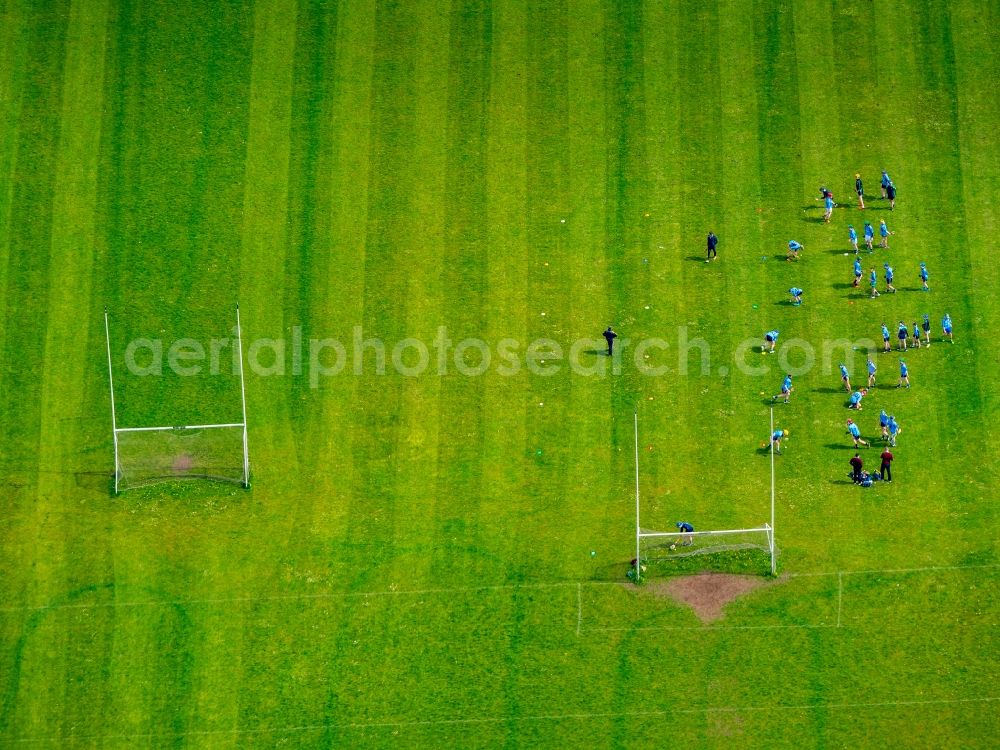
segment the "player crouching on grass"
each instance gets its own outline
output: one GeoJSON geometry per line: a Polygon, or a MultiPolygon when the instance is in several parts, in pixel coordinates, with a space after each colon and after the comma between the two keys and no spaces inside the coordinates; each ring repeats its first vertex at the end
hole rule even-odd
{"type": "Polygon", "coordinates": [[[693,542],[693,536],[691,536],[695,529],[690,523],[682,521],[676,523],[677,530],[682,533],[681,540],[682,546],[690,546],[693,542]]]}
{"type": "Polygon", "coordinates": [[[803,290],[797,287],[793,287],[789,289],[789,293],[791,297],[791,301],[794,306],[798,306],[802,304],[802,300],[803,290]]]}
{"type": "Polygon", "coordinates": [[[848,408],[860,411],[862,409],[861,402],[868,392],[867,388],[864,388],[859,391],[852,393],[849,400],[848,408]]]}
{"type": "MultiPolygon", "coordinates": [[[[779,454],[781,453],[781,441],[789,435],[789,430],[779,429],[773,432],[771,436],[771,443],[773,443],[775,452],[779,454]]],[[[763,446],[767,446],[766,442],[763,446]]]]}
{"type": "Polygon", "coordinates": [[[786,257],[786,261],[797,261],[800,257],[800,252],[805,248],[802,244],[794,240],[788,241],[788,253],[786,257]]]}
{"type": "Polygon", "coordinates": [[[772,330],[765,333],[764,338],[764,344],[762,347],[762,353],[772,353],[775,351],[776,341],[779,335],[779,330],[772,330]]]}

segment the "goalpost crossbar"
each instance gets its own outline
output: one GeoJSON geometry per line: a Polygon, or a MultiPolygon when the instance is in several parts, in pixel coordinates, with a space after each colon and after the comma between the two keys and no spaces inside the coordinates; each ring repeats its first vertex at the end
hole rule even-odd
{"type": "Polygon", "coordinates": [[[188,430],[197,430],[219,428],[242,428],[246,425],[241,422],[239,423],[209,424],[199,425],[159,426],[144,427],[115,428],[116,433],[137,432],[175,431],[188,430]]]}
{"type": "Polygon", "coordinates": [[[758,532],[765,532],[769,534],[772,530],[770,526],[766,524],[763,526],[754,528],[684,532],[652,532],[642,531],[637,535],[641,538],[669,538],[674,537],[678,538],[705,537],[729,535],[742,534],[758,532]]]}

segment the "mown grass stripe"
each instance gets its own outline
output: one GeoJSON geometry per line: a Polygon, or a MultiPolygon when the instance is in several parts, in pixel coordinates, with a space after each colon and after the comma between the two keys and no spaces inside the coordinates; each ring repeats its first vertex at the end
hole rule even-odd
{"type": "MultiPolygon", "coordinates": [[[[353,4],[351,13],[338,18],[333,96],[328,123],[333,150],[329,167],[330,215],[329,262],[317,283],[325,291],[314,300],[312,318],[316,328],[306,332],[310,338],[338,340],[345,348],[345,356],[349,356],[353,327],[361,323],[364,300],[358,290],[363,288],[367,220],[369,209],[370,169],[374,39],[376,23],[376,0],[353,4]]],[[[316,512],[325,521],[317,526],[336,538],[346,533],[349,503],[357,476],[352,452],[343,448],[351,443],[360,377],[353,376],[352,362],[346,359],[339,375],[324,375],[316,368],[315,386],[322,394],[321,418],[324,426],[316,459],[317,466],[336,467],[334,471],[317,473],[317,489],[327,500],[316,512]]],[[[317,355],[317,363],[331,369],[336,366],[334,352],[328,350],[317,355]]],[[[354,561],[336,560],[334,570],[352,570],[354,561]]]]}
{"type": "MultiPolygon", "coordinates": [[[[492,5],[492,39],[485,163],[486,207],[485,297],[490,300],[482,331],[486,340],[494,345],[506,337],[520,342],[522,350],[528,338],[528,275],[543,273],[545,260],[533,265],[527,234],[527,116],[528,66],[525,54],[527,33],[527,8],[523,0],[492,5]]],[[[532,468],[521,456],[543,448],[532,446],[528,440],[528,414],[531,408],[530,387],[525,373],[511,377],[485,376],[484,393],[482,484],[482,515],[506,519],[488,534],[490,548],[504,561],[516,561],[523,541],[510,531],[516,522],[511,516],[511,498],[520,495],[532,468]]]]}
{"type": "MultiPolygon", "coordinates": [[[[293,0],[265,0],[255,5],[246,158],[244,212],[240,266],[240,293],[245,335],[251,340],[260,337],[281,337],[285,329],[284,311],[272,301],[284,297],[284,265],[288,250],[287,217],[288,213],[293,71],[297,5],[293,0]]],[[[286,477],[298,474],[285,378],[251,377],[248,383],[247,403],[255,487],[253,491],[261,500],[280,496],[280,489],[286,477]]],[[[259,654],[267,650],[267,634],[252,630],[249,610],[244,626],[242,643],[229,668],[242,684],[252,688],[257,678],[255,667],[259,654]]],[[[249,689],[234,697],[226,721],[234,726],[256,726],[267,698],[249,689]]],[[[290,517],[274,509],[277,518],[270,533],[285,545],[294,531],[290,517]]],[[[279,586],[279,559],[273,559],[268,569],[256,572],[257,586],[268,580],[279,586]]]]}

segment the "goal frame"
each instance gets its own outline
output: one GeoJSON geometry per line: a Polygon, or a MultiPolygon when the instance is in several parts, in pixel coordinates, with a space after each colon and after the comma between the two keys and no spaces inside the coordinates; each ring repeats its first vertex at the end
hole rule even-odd
{"type": "MultiPolygon", "coordinates": [[[[761,533],[766,534],[768,554],[770,561],[770,575],[776,575],[775,516],[775,483],[774,442],[770,439],[770,523],[766,522],[756,527],[735,529],[708,530],[688,532],[667,532],[643,531],[640,524],[641,506],[641,489],[640,476],[638,410],[634,411],[634,454],[635,476],[635,557],[634,580],[637,584],[641,581],[643,568],[641,553],[642,540],[658,538],[667,539],[673,538],[687,540],[698,537],[723,537],[731,535],[761,533]]],[[[770,436],[774,431],[773,406],[770,410],[770,436]]]]}
{"type": "MultiPolygon", "coordinates": [[[[110,335],[109,312],[106,305],[104,309],[104,321],[109,381],[110,405],[113,437],[114,457],[114,495],[120,494],[120,482],[122,475],[120,456],[119,435],[140,432],[172,432],[190,430],[227,429],[240,428],[242,437],[242,477],[238,483],[247,490],[250,486],[250,469],[248,445],[247,413],[240,312],[239,303],[235,304],[235,332],[240,390],[242,422],[189,425],[118,427],[113,374],[113,365],[110,335]]],[[[232,481],[221,477],[199,475],[193,478],[221,481],[232,481]]]]}

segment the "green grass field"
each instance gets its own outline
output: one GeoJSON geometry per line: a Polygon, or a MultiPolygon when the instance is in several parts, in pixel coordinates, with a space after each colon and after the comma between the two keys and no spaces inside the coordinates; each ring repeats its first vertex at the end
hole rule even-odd
{"type": "MultiPolygon", "coordinates": [[[[998,5],[967,0],[741,2],[384,0],[139,3],[0,0],[0,745],[14,747],[993,747],[1000,732],[997,633],[1000,596],[997,548],[1000,280],[996,258],[998,5]],[[232,373],[138,377],[125,367],[126,345],[140,338],[207,340],[228,334],[238,300],[248,349],[247,398],[252,489],[202,481],[166,483],[112,495],[113,453],[102,310],[110,309],[120,426],[239,420],[238,383],[232,373]],[[791,404],[774,409],[790,436],[776,462],[779,581],[736,600],[714,624],[624,578],[634,551],[633,409],[639,411],[643,526],[667,529],[683,518],[704,529],[763,524],[769,515],[768,398],[779,389],[785,361],[801,370],[791,404]],[[864,355],[830,342],[880,340],[879,325],[931,314],[934,346],[908,355],[913,388],[896,391],[897,355],[879,355],[879,387],[868,395],[859,423],[871,438],[883,407],[903,424],[891,484],[861,490],[846,480],[850,447],[837,361],[850,352],[855,383],[862,378],[864,355]],[[427,372],[410,378],[369,350],[354,374],[354,329],[385,342],[481,339],[493,354],[484,374],[437,373],[434,347],[427,372]],[[883,218],[896,233],[865,265],[893,263],[900,293],[874,300],[852,287],[846,224],[883,218]],[[565,361],[573,342],[594,337],[579,361],[596,369],[607,324],[628,340],[617,376],[574,373],[565,361]],[[338,375],[295,364],[292,339],[338,339],[349,357],[338,375]],[[526,346],[550,338],[564,349],[552,375],[527,370],[526,346]],[[635,344],[657,336],[670,346],[648,352],[667,374],[642,375],[632,358],[635,344]],[[895,212],[877,197],[882,167],[900,188],[895,212]],[[825,183],[841,205],[827,226],[814,199],[825,183]],[[519,372],[501,374],[501,340],[518,341],[519,372]],[[760,336],[779,328],[784,355],[760,356],[760,336]],[[855,209],[853,173],[865,175],[869,209],[855,209]],[[718,262],[702,262],[707,230],[720,235],[718,262]],[[788,239],[806,245],[798,265],[782,261],[788,239]],[[955,319],[955,345],[940,341],[943,313],[955,319]],[[919,292],[917,262],[928,262],[932,292],[919,292]],[[802,308],[786,304],[790,285],[807,290],[802,308]]],[[[401,364],[420,364],[415,344],[401,364]]]]}

